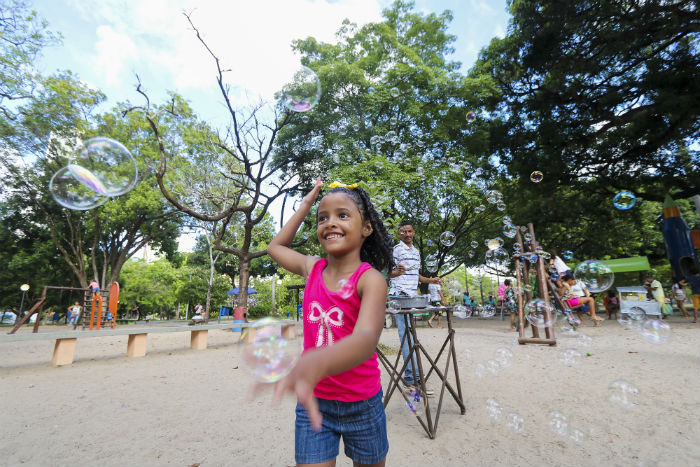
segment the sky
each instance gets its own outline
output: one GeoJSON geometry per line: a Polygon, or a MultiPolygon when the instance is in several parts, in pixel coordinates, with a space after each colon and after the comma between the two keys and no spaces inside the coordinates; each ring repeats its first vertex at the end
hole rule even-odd
{"type": "MultiPolygon", "coordinates": [[[[72,71],[84,82],[106,94],[108,107],[127,100],[136,105],[144,102],[135,90],[137,74],[153,103],[163,103],[168,90],[176,91],[190,101],[195,112],[203,119],[217,127],[229,123],[217,85],[215,65],[181,12],[187,11],[209,46],[220,60],[232,90],[232,100],[239,105],[257,102],[259,98],[269,99],[301,62],[291,49],[291,41],[311,36],[320,41],[335,42],[335,34],[345,17],[359,25],[382,20],[381,11],[392,3],[386,0],[33,0],[32,6],[49,24],[49,28],[63,35],[62,45],[48,47],[36,65],[43,74],[50,74],[59,69],[72,71]]],[[[415,0],[416,9],[425,14],[452,10],[454,18],[448,31],[457,37],[454,55],[448,58],[462,63],[462,70],[465,74],[475,62],[479,51],[494,37],[504,37],[509,19],[505,0],[415,0]]],[[[191,240],[184,238],[179,247],[185,250],[191,249],[191,240]]]]}

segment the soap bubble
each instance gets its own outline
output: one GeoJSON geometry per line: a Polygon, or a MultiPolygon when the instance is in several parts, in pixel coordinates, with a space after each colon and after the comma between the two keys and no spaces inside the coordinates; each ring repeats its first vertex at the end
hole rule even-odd
{"type": "Polygon", "coordinates": [[[400,302],[397,300],[390,300],[388,304],[389,309],[393,311],[399,311],[401,308],[400,302]]]}
{"type": "Polygon", "coordinates": [[[619,210],[627,210],[632,209],[635,205],[637,200],[635,195],[630,192],[624,191],[616,194],[613,199],[613,206],[619,210]]]}
{"type": "Polygon", "coordinates": [[[582,444],[585,440],[586,436],[584,432],[578,428],[572,427],[569,430],[569,438],[577,444],[582,444]]]}
{"type": "Polygon", "coordinates": [[[477,248],[478,246],[478,242],[474,240],[470,243],[470,246],[473,248],[477,248]]]}
{"type": "Polygon", "coordinates": [[[303,65],[301,68],[297,70],[289,81],[284,86],[282,90],[282,102],[289,110],[297,112],[305,112],[312,109],[318,104],[321,94],[321,84],[319,78],[313,70],[303,65]]]}
{"type": "Polygon", "coordinates": [[[475,254],[475,251],[473,250],[469,250],[468,255],[471,258],[473,258],[475,254]]]}
{"type": "Polygon", "coordinates": [[[468,123],[472,123],[476,118],[476,116],[475,112],[471,111],[470,111],[466,113],[466,120],[468,123]]]}
{"type": "MultiPolygon", "coordinates": [[[[242,359],[248,367],[254,379],[260,382],[267,383],[276,382],[288,374],[293,368],[301,355],[301,343],[294,332],[289,335],[283,335],[284,326],[273,318],[264,318],[253,323],[253,325],[243,330],[239,344],[241,348],[242,359]]],[[[290,331],[295,331],[293,327],[290,331]]]]}
{"type": "Polygon", "coordinates": [[[592,344],[593,340],[591,337],[585,334],[581,334],[577,339],[577,344],[579,347],[586,348],[590,348],[592,344]]]}
{"type": "Polygon", "coordinates": [[[369,86],[371,87],[368,87],[367,91],[369,95],[374,95],[376,91],[376,88],[373,86],[369,86]]]}
{"type": "Polygon", "coordinates": [[[400,90],[397,87],[393,87],[392,89],[391,87],[390,93],[391,97],[397,98],[400,94],[400,90]]]}
{"type": "Polygon", "coordinates": [[[509,348],[501,347],[496,350],[496,356],[495,360],[499,363],[501,367],[506,368],[512,365],[513,352],[509,348]]]}
{"type": "Polygon", "coordinates": [[[578,280],[582,281],[591,293],[600,293],[610,288],[614,281],[614,274],[611,268],[598,260],[586,260],[579,264],[574,271],[574,277],[578,280]]]}
{"type": "Polygon", "coordinates": [[[479,363],[475,365],[475,376],[477,376],[479,378],[483,378],[483,377],[485,374],[486,369],[484,365],[480,363],[479,363]]]}
{"type": "Polygon", "coordinates": [[[540,171],[533,171],[530,176],[530,180],[535,183],[538,183],[542,181],[543,177],[543,173],[540,171]]]}
{"type": "Polygon", "coordinates": [[[630,410],[638,405],[638,398],[639,390],[633,385],[627,381],[622,379],[614,380],[608,387],[609,393],[609,401],[615,405],[626,410],[630,410]]]}
{"type": "Polygon", "coordinates": [[[136,161],[127,148],[120,143],[112,139],[103,137],[96,137],[83,142],[70,166],[76,165],[83,169],[72,168],[75,176],[101,194],[110,197],[120,196],[132,190],[138,181],[138,171],[136,161]],[[96,186],[96,178],[99,182],[96,186]],[[81,176],[78,171],[82,172],[81,176]]]}
{"type": "Polygon", "coordinates": [[[501,367],[500,363],[495,360],[491,359],[487,361],[486,368],[493,376],[498,376],[499,372],[499,370],[501,367]]]}
{"type": "Polygon", "coordinates": [[[453,246],[456,241],[456,237],[454,233],[450,231],[444,231],[440,236],[440,242],[444,245],[448,247],[453,246]]]}
{"type": "Polygon", "coordinates": [[[486,254],[486,261],[488,265],[497,269],[508,265],[510,261],[510,257],[507,251],[503,248],[498,248],[494,250],[488,250],[486,254]]]}
{"type": "Polygon", "coordinates": [[[492,203],[490,204],[495,204],[499,201],[502,194],[496,190],[490,190],[486,192],[487,197],[486,198],[487,202],[492,203]]]}
{"type": "Polygon", "coordinates": [[[577,349],[572,348],[563,349],[560,353],[559,358],[560,362],[567,366],[578,366],[580,362],[581,354],[577,349]]]}
{"type": "Polygon", "coordinates": [[[429,272],[434,273],[439,269],[437,264],[436,264],[430,263],[432,264],[426,264],[426,268],[429,272]]]}
{"type": "Polygon", "coordinates": [[[496,400],[492,398],[488,398],[486,402],[486,409],[488,414],[492,421],[492,422],[497,423],[501,421],[502,409],[500,405],[496,400]]]}
{"type": "Polygon", "coordinates": [[[567,437],[568,431],[568,417],[565,415],[557,411],[549,411],[549,424],[551,431],[558,435],[562,437],[567,437]]]}
{"type": "Polygon", "coordinates": [[[489,250],[494,250],[503,246],[504,242],[504,241],[501,237],[497,237],[492,239],[487,240],[486,245],[489,250]]]}
{"type": "Polygon", "coordinates": [[[433,241],[430,239],[428,239],[427,242],[427,246],[431,246],[433,245],[433,241]]]}
{"type": "Polygon", "coordinates": [[[508,223],[504,225],[503,229],[503,233],[506,237],[510,238],[514,238],[516,235],[518,230],[516,225],[512,224],[512,223],[508,223]]]}
{"type": "Polygon", "coordinates": [[[619,315],[618,322],[624,326],[628,329],[635,330],[639,330],[641,327],[646,317],[646,315],[643,309],[639,307],[632,307],[624,311],[626,312],[620,312],[619,315]]]}
{"type": "Polygon", "coordinates": [[[412,387],[408,387],[403,390],[403,394],[406,406],[413,415],[418,416],[422,415],[425,410],[427,403],[426,397],[418,388],[412,387]]]}
{"type": "Polygon", "coordinates": [[[534,326],[542,328],[552,325],[556,318],[556,317],[550,304],[542,299],[537,298],[528,302],[525,306],[526,319],[534,326]]]}
{"type": "Polygon", "coordinates": [[[464,305],[459,305],[455,306],[454,311],[455,312],[463,314],[465,318],[468,318],[472,316],[472,311],[471,307],[467,307],[464,305]]]}
{"type": "Polygon", "coordinates": [[[489,318],[493,317],[496,313],[496,308],[492,305],[484,305],[481,311],[481,317],[485,318],[489,318]]]}
{"type": "Polygon", "coordinates": [[[506,417],[506,426],[512,431],[517,434],[522,434],[524,429],[523,430],[524,421],[523,417],[522,417],[516,413],[509,413],[506,417]]]}
{"type": "Polygon", "coordinates": [[[500,200],[496,203],[496,206],[499,211],[504,211],[506,208],[506,206],[504,202],[500,200]]]}
{"type": "MultiPolygon", "coordinates": [[[[88,184],[97,181],[92,173],[90,173],[89,182],[84,168],[79,167],[82,171],[77,169],[69,165],[58,170],[51,179],[49,185],[49,190],[52,196],[57,203],[69,209],[78,210],[86,210],[94,208],[104,203],[108,198],[96,191],[88,184]]],[[[96,185],[96,189],[104,191],[104,187],[96,185]]]]}
{"type": "Polygon", "coordinates": [[[485,211],[486,207],[483,205],[478,205],[474,210],[476,214],[478,214],[484,211],[485,211]]]}
{"type": "Polygon", "coordinates": [[[569,250],[567,250],[562,253],[562,255],[563,259],[567,260],[571,260],[574,256],[574,255],[573,251],[569,250]]]}
{"type": "Polygon", "coordinates": [[[649,342],[658,344],[667,342],[670,336],[671,330],[670,326],[661,320],[657,319],[651,319],[644,322],[640,330],[643,337],[649,342]]]}

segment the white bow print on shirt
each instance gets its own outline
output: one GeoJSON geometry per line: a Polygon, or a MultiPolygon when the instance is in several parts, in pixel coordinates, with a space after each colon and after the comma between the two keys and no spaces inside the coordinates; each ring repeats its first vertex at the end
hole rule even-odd
{"type": "Polygon", "coordinates": [[[310,304],[310,313],[307,319],[311,322],[319,322],[317,338],[316,343],[316,347],[321,347],[323,344],[325,334],[328,345],[333,344],[333,336],[330,327],[331,326],[343,327],[343,311],[335,305],[330,310],[325,311],[318,302],[315,301],[310,304]]]}

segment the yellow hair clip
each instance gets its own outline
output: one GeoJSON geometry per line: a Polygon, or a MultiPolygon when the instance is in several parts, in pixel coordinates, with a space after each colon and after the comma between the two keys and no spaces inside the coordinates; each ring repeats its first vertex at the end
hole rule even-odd
{"type": "Polygon", "coordinates": [[[338,181],[333,181],[335,182],[330,183],[329,188],[344,187],[342,188],[352,189],[356,189],[358,186],[358,184],[351,184],[347,185],[338,181]]]}

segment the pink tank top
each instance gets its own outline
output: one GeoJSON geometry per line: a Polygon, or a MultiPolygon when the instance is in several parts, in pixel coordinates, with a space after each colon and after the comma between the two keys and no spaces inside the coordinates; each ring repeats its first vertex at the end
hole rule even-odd
{"type": "MultiPolygon", "coordinates": [[[[352,334],[358,318],[361,302],[357,292],[357,282],[363,273],[373,267],[367,263],[362,263],[338,292],[329,291],[323,282],[322,273],[328,263],[327,259],[320,259],[313,265],[304,291],[303,304],[304,353],[311,349],[328,346],[352,334]]],[[[314,396],[318,398],[348,402],[354,402],[367,399],[378,393],[381,387],[380,373],[376,351],[368,360],[345,372],[320,379],[314,390],[314,396]]]]}

